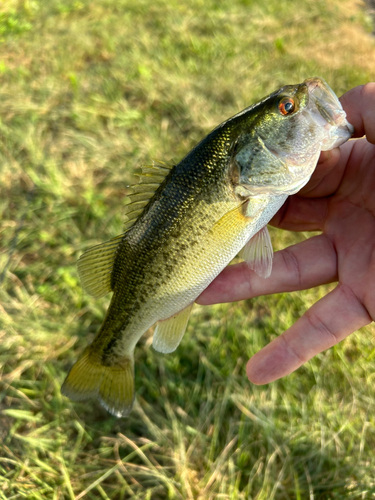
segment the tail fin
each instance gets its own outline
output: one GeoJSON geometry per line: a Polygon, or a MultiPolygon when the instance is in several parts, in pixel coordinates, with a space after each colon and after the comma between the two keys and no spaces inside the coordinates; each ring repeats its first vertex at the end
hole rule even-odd
{"type": "Polygon", "coordinates": [[[115,363],[108,366],[103,364],[97,354],[92,352],[91,345],[84,350],[78,361],[73,366],[63,384],[61,390],[62,394],[75,401],[87,399],[93,397],[97,398],[107,411],[118,417],[124,417],[128,415],[132,408],[134,400],[134,375],[133,356],[116,358],[115,363]]]}

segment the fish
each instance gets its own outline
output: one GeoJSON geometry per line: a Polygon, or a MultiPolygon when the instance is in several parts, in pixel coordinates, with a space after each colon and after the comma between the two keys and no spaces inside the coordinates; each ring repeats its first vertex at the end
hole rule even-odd
{"type": "Polygon", "coordinates": [[[185,332],[194,301],[238,253],[256,273],[266,279],[271,273],[273,253],[267,225],[289,196],[299,191],[310,179],[321,152],[341,145],[350,138],[354,130],[334,92],[322,78],[314,77],[297,84],[284,86],[220,124],[204,138],[176,166],[158,162],[143,167],[137,184],[133,185],[129,203],[126,207],[126,219],[124,232],[108,241],[88,249],[78,260],[78,271],[83,288],[96,299],[113,292],[103,324],[91,344],[85,348],[65,379],[61,391],[73,401],[95,398],[112,414],[118,417],[128,416],[134,404],[134,349],[141,336],[157,322],[153,337],[153,349],[162,353],[172,353],[178,346],[185,332]]]}

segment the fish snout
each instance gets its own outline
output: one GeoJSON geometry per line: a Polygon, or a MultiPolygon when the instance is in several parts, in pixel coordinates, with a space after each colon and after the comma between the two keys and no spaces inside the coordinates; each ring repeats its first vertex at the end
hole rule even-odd
{"type": "Polygon", "coordinates": [[[347,121],[346,114],[342,107],[340,102],[336,95],[326,82],[321,77],[316,77],[305,80],[304,83],[307,87],[309,94],[310,101],[309,110],[315,122],[320,124],[325,130],[325,138],[322,143],[322,150],[328,150],[341,145],[350,138],[354,131],[354,127],[347,121]]]}

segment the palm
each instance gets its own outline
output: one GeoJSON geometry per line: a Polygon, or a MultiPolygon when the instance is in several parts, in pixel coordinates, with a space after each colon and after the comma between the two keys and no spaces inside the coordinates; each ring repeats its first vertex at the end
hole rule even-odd
{"type": "Polygon", "coordinates": [[[348,292],[352,294],[368,311],[370,318],[375,318],[374,288],[373,283],[375,276],[375,255],[373,251],[375,247],[375,199],[373,195],[375,191],[375,147],[365,140],[361,140],[347,145],[347,149],[351,151],[341,182],[331,197],[323,198],[322,204],[326,206],[326,215],[321,212],[322,228],[324,234],[333,246],[333,250],[337,256],[337,274],[340,285],[348,288],[348,292]]]}
{"type": "Polygon", "coordinates": [[[342,101],[350,122],[354,125],[357,137],[366,134],[367,139],[347,142],[338,150],[324,154],[311,180],[299,194],[290,198],[271,222],[275,226],[293,231],[320,230],[321,234],[275,254],[273,271],[269,279],[264,280],[256,275],[243,263],[225,269],[221,274],[199,298],[200,303],[210,303],[239,300],[265,294],[304,289],[331,282],[338,281],[338,285],[335,289],[314,305],[289,329],[253,357],[248,364],[247,374],[254,383],[267,383],[291,372],[319,352],[335,344],[357,329],[371,322],[375,317],[375,251],[375,126],[375,83],[354,89],[343,96],[342,101]]]}

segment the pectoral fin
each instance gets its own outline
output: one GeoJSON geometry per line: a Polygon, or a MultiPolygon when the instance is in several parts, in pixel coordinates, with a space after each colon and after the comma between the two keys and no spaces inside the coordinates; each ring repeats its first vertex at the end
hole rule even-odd
{"type": "Polygon", "coordinates": [[[164,353],[169,353],[174,351],[178,346],[185,332],[193,304],[192,304],[175,315],[158,323],[153,338],[153,346],[155,350],[164,353]]]}
{"type": "Polygon", "coordinates": [[[266,278],[270,276],[272,270],[273,250],[271,241],[267,226],[266,226],[253,236],[243,248],[239,254],[240,257],[245,261],[249,267],[261,277],[266,278]]]}

